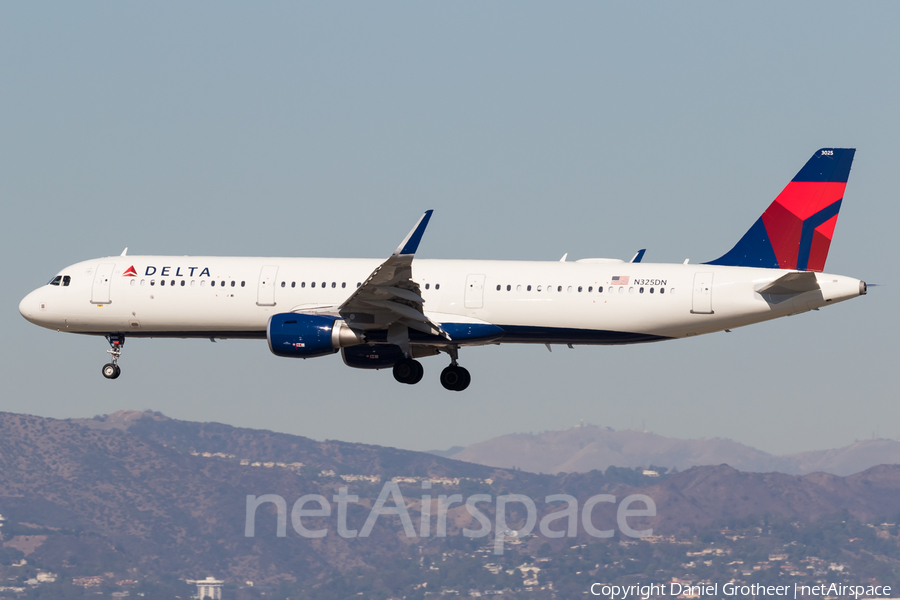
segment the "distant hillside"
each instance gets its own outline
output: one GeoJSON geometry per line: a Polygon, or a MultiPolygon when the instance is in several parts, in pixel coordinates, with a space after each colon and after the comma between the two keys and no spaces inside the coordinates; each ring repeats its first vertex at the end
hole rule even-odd
{"type": "MultiPolygon", "coordinates": [[[[657,516],[631,519],[633,528],[653,527],[655,534],[691,536],[721,521],[775,516],[805,524],[830,515],[849,515],[862,520],[900,513],[900,466],[880,466],[847,478],[818,473],[801,477],[776,473],[745,473],[725,465],[690,468],[673,475],[651,477],[627,468],[549,476],[477,465],[428,454],[347,442],[327,441],[216,424],[177,421],[158,414],[126,411],[94,419],[59,420],[0,412],[0,512],[3,516],[0,575],[23,573],[8,565],[25,555],[30,569],[49,569],[71,583],[74,577],[95,576],[114,579],[222,577],[231,582],[301,586],[308,592],[324,581],[338,587],[350,572],[357,579],[389,568],[406,579],[378,584],[423,595],[422,572],[437,578],[422,556],[442,557],[452,552],[477,570],[491,555],[496,505],[480,505],[491,526],[490,537],[470,539],[461,530],[482,528],[460,502],[447,511],[447,537],[407,537],[397,516],[377,518],[369,538],[344,538],[335,533],[335,518],[340,512],[333,498],[342,487],[359,498],[346,509],[347,527],[361,531],[386,480],[399,477],[406,507],[418,528],[427,505],[433,532],[437,495],[484,495],[523,494],[534,500],[539,519],[560,507],[543,501],[550,494],[569,494],[582,505],[589,497],[607,493],[619,499],[635,493],[646,494],[656,502],[657,516]],[[305,522],[313,528],[325,527],[329,534],[314,540],[295,533],[291,505],[306,494],[322,494],[333,514],[305,522]],[[259,507],[254,537],[245,536],[247,496],[277,495],[287,502],[286,536],[277,536],[275,504],[259,507]],[[430,495],[433,503],[426,505],[421,496],[430,495]]],[[[536,531],[514,548],[508,561],[533,560],[550,545],[560,552],[573,547],[573,538],[548,539],[536,531]]],[[[616,504],[601,502],[594,511],[594,522],[616,524],[616,504]]],[[[610,541],[588,536],[580,519],[573,532],[582,544],[606,544],[610,541]]],[[[512,510],[507,527],[522,527],[524,512],[512,510]]],[[[659,438],[659,451],[685,452],[659,438]]],[[[629,455],[628,437],[621,439],[620,456],[629,455]]],[[[647,453],[646,462],[660,462],[653,453],[647,453]]]]}
{"type": "Polygon", "coordinates": [[[664,437],[653,433],[631,430],[620,431],[590,425],[559,431],[550,431],[537,434],[509,434],[471,445],[456,452],[448,451],[440,455],[468,462],[502,468],[516,468],[536,473],[586,472],[597,469],[604,470],[611,466],[634,468],[652,465],[681,470],[695,466],[727,464],[741,471],[758,472],[776,471],[789,474],[805,474],[819,471],[836,475],[850,475],[880,464],[900,464],[900,441],[882,439],[862,441],[840,449],[808,452],[782,456],[775,456],[727,439],[684,440],[664,437]]]}

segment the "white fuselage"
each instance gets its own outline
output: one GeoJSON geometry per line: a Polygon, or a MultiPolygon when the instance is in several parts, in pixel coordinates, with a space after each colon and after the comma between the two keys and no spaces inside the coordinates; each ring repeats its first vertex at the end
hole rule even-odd
{"type": "MultiPolygon", "coordinates": [[[[865,284],[854,278],[817,273],[819,290],[783,296],[763,296],[756,291],[789,271],[708,265],[632,263],[603,259],[568,262],[548,262],[415,259],[412,279],[420,288],[426,315],[436,323],[487,323],[501,327],[506,334],[491,342],[613,344],[679,338],[729,329],[817,308],[862,295],[865,284]]],[[[150,337],[234,337],[265,338],[268,319],[274,314],[290,312],[312,313],[340,306],[382,261],[376,259],[120,256],[79,262],[59,272],[69,278],[69,285],[43,285],[23,299],[19,308],[24,318],[43,327],[72,333],[150,337]]]]}

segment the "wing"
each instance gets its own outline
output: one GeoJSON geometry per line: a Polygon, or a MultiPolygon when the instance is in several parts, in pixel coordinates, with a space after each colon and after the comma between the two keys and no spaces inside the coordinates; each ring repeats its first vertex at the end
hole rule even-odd
{"type": "Polygon", "coordinates": [[[414,256],[433,211],[427,210],[392,255],[372,272],[369,276],[339,308],[339,313],[350,327],[363,330],[384,329],[392,325],[400,325],[450,340],[449,336],[435,323],[425,316],[423,308],[424,303],[419,286],[412,279],[412,263],[414,256]]]}

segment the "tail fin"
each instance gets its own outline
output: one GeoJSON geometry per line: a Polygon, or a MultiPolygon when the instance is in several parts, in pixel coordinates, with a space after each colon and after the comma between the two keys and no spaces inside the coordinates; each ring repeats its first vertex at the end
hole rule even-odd
{"type": "Polygon", "coordinates": [[[833,149],[825,148],[817,151],[750,229],[730,251],[721,257],[705,264],[803,270],[821,272],[824,267],[844,193],[854,155],[856,149],[833,149]]]}

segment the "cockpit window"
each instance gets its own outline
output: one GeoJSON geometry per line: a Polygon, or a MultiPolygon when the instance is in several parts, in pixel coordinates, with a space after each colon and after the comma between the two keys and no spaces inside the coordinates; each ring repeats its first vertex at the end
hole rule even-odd
{"type": "Polygon", "coordinates": [[[69,285],[71,281],[71,277],[69,276],[63,276],[62,285],[65,286],[69,286],[69,285]]]}
{"type": "Polygon", "coordinates": [[[62,278],[63,277],[58,275],[49,282],[49,285],[59,286],[62,278]]]}

